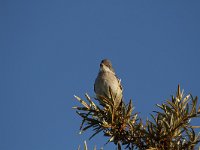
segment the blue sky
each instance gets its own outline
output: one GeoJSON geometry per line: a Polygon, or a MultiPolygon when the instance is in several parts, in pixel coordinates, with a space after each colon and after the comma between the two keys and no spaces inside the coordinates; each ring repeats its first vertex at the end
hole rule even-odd
{"type": "MultiPolygon", "coordinates": [[[[61,150],[76,149],[83,141],[88,139],[92,132],[88,132],[82,135],[78,134],[81,121],[72,108],[74,106],[79,104],[73,96],[75,94],[83,98],[86,91],[92,98],[94,95],[93,88],[93,84],[99,69],[99,62],[104,58],[110,58],[117,73],[122,80],[126,102],[131,98],[135,106],[135,111],[140,112],[140,116],[145,119],[155,108],[155,104],[163,102],[175,93],[178,83],[184,88],[186,93],[191,93],[195,96],[199,96],[200,74],[199,60],[200,56],[200,1],[194,1],[179,0],[175,1],[155,1],[133,0],[121,1],[117,0],[107,1],[103,0],[99,1],[95,0],[83,1],[76,0],[72,1],[61,0],[53,1],[42,0],[38,1],[11,1],[1,0],[0,5],[0,101],[0,149],[5,150],[61,150]]],[[[96,144],[100,148],[107,140],[100,135],[88,142],[91,148],[96,144]]],[[[105,150],[114,148],[113,144],[106,145],[105,150]]],[[[196,120],[194,123],[199,125],[200,121],[196,120]]]]}

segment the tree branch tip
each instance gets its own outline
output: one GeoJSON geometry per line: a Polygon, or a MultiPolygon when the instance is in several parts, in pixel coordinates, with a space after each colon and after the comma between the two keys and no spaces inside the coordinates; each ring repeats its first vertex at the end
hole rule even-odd
{"type": "Polygon", "coordinates": [[[75,95],[74,95],[75,98],[79,97],[75,95]]]}

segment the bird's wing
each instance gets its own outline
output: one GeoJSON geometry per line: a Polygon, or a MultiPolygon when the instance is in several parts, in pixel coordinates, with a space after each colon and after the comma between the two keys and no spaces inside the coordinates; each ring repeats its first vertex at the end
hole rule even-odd
{"type": "Polygon", "coordinates": [[[117,79],[121,90],[123,90],[122,84],[121,83],[121,79],[119,78],[115,75],[117,79]]]}
{"type": "Polygon", "coordinates": [[[95,83],[94,86],[94,92],[96,93],[95,87],[95,83]]]}

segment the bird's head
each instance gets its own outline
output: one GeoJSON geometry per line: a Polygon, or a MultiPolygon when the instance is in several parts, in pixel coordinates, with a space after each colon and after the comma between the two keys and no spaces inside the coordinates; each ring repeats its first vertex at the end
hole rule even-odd
{"type": "Polygon", "coordinates": [[[110,60],[107,59],[103,59],[100,64],[100,71],[105,72],[110,72],[115,73],[110,60]]]}

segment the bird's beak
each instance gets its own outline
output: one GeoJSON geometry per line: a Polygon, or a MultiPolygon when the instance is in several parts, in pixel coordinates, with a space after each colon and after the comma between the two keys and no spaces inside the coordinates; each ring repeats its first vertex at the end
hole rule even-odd
{"type": "Polygon", "coordinates": [[[102,68],[103,67],[103,63],[100,63],[100,68],[102,68]]]}

